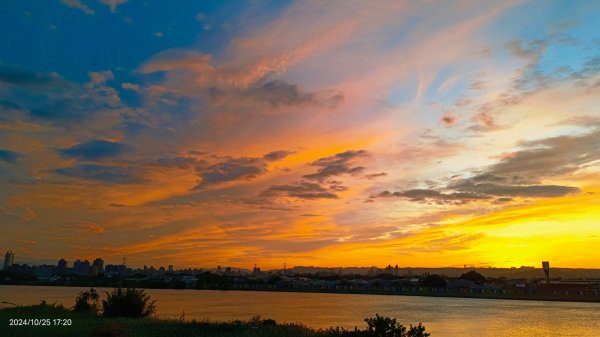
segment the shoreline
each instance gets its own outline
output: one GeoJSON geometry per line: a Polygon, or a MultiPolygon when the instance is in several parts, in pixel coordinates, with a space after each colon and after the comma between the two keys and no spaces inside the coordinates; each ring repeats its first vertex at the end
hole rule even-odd
{"type": "MultiPolygon", "coordinates": [[[[377,291],[379,290],[367,291],[337,290],[297,289],[279,289],[257,288],[230,288],[226,289],[210,288],[184,288],[180,289],[170,288],[164,288],[130,287],[138,289],[159,290],[191,290],[236,291],[247,292],[251,291],[262,292],[303,293],[308,293],[369,295],[405,296],[422,297],[460,298],[473,299],[492,299],[497,300],[559,302],[590,303],[600,303],[600,295],[593,296],[579,295],[581,297],[569,297],[554,295],[512,294],[461,292],[438,291],[434,292],[430,291],[377,291]]],[[[55,285],[33,284],[0,284],[0,286],[22,286],[76,288],[114,288],[113,286],[99,285],[55,285]]]]}

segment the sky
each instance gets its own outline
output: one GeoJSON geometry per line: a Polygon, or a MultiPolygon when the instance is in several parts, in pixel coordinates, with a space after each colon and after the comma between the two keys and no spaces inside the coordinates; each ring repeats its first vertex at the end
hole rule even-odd
{"type": "Polygon", "coordinates": [[[600,268],[600,55],[600,3],[591,1],[269,1],[5,0],[0,8],[0,250],[14,250],[16,263],[55,263],[60,257],[68,260],[104,258],[107,263],[119,263],[125,256],[129,266],[174,264],[176,268],[229,266],[250,268],[256,263],[264,269],[298,266],[318,266],[483,267],[540,266],[546,260],[556,267],[600,268]]]}

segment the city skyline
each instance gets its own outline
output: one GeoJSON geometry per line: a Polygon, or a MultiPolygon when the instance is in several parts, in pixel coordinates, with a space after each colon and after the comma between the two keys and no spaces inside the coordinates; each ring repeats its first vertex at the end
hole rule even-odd
{"type": "MultiPolygon", "coordinates": [[[[55,259],[48,258],[44,260],[48,262],[35,263],[20,260],[14,261],[15,252],[11,250],[6,251],[2,265],[4,271],[8,270],[12,265],[29,266],[54,266],[60,269],[70,268],[75,269],[77,263],[86,263],[88,268],[92,268],[97,263],[101,271],[106,261],[101,257],[81,257],[71,260],[67,260],[63,258],[55,259]]],[[[105,264],[115,266],[123,266],[134,269],[141,269],[152,268],[170,270],[170,271],[177,270],[202,269],[207,270],[219,270],[227,268],[250,271],[257,268],[261,269],[259,265],[255,263],[251,266],[229,265],[201,266],[194,266],[176,265],[177,261],[169,261],[167,265],[153,265],[138,261],[136,265],[129,265],[126,261],[126,256],[119,261],[105,264]]],[[[282,270],[298,268],[327,269],[342,269],[346,268],[355,269],[363,269],[376,268],[380,269],[393,268],[409,269],[413,268],[420,269],[425,269],[429,268],[416,265],[400,265],[389,262],[385,265],[373,265],[331,266],[327,267],[315,265],[293,265],[287,268],[287,263],[283,262],[280,266],[264,270],[282,270]]],[[[471,269],[498,268],[491,265],[478,265],[464,264],[462,265],[452,265],[436,267],[430,267],[433,269],[445,269],[458,268],[471,269]]],[[[500,267],[500,269],[531,268],[544,269],[539,267],[522,265],[520,266],[500,267]]],[[[554,268],[565,268],[558,266],[554,266],[554,268]]],[[[586,268],[594,270],[596,268],[586,268]]]]}
{"type": "Polygon", "coordinates": [[[15,251],[18,261],[44,262],[102,257],[106,261],[121,261],[125,256],[131,264],[201,266],[260,266],[264,269],[280,269],[282,265],[331,267],[399,265],[421,267],[488,265],[496,267],[537,266],[544,260],[563,268],[600,268],[596,247],[600,244],[600,86],[600,4],[583,1],[514,1],[419,3],[404,1],[250,1],[150,3],[135,1],[66,1],[31,2],[8,0],[0,8],[0,42],[0,251],[15,251]]]}

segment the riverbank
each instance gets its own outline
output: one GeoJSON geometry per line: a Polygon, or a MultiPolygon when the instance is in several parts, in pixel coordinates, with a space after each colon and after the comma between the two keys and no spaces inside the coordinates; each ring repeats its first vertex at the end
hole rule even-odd
{"type": "MultiPolygon", "coordinates": [[[[427,287],[389,288],[367,290],[363,289],[331,289],[327,288],[319,289],[314,287],[298,288],[291,288],[271,287],[267,284],[254,285],[215,287],[183,288],[189,290],[207,290],[230,291],[254,291],[294,293],[312,293],[345,294],[381,295],[404,296],[446,297],[453,298],[486,299],[515,300],[550,301],[557,302],[575,302],[600,303],[600,292],[584,293],[580,293],[576,292],[567,294],[563,293],[530,293],[525,290],[518,290],[510,292],[503,291],[460,289],[437,288],[427,287]]],[[[10,286],[37,286],[44,287],[48,286],[59,287],[108,287],[105,285],[96,285],[92,284],[84,285],[57,285],[35,284],[16,284],[10,286]]],[[[147,287],[143,287],[133,284],[124,284],[124,286],[142,289],[166,289],[181,290],[181,288],[147,287]]]]}
{"type": "MultiPolygon", "coordinates": [[[[138,318],[108,318],[89,314],[75,313],[61,306],[40,304],[42,305],[28,306],[0,309],[0,336],[36,337],[41,336],[76,337],[86,336],[97,337],[158,337],[162,336],[199,337],[304,337],[361,337],[376,336],[367,330],[354,330],[350,331],[338,328],[320,329],[314,329],[297,323],[291,324],[279,324],[274,320],[255,317],[247,321],[238,320],[226,322],[188,320],[183,317],[176,319],[138,318]]],[[[429,336],[423,328],[412,330],[408,328],[405,337],[422,337],[429,336]]]]}
{"type": "MultiPolygon", "coordinates": [[[[258,315],[275,319],[279,322],[293,323],[300,322],[309,327],[325,329],[333,325],[352,330],[356,325],[360,328],[365,326],[364,318],[372,316],[376,313],[391,317],[397,317],[401,323],[423,323],[434,337],[507,337],[507,327],[512,331],[528,331],[530,336],[558,336],[597,337],[600,326],[598,315],[599,303],[515,301],[442,297],[431,297],[293,292],[218,291],[185,289],[148,289],[147,293],[156,301],[156,314],[165,319],[179,319],[184,312],[186,319],[225,321],[248,318],[258,315]],[[483,325],[486,330],[480,330],[483,325]]],[[[68,307],[74,306],[77,294],[90,288],[53,287],[0,286],[0,300],[25,305],[38,304],[43,298],[48,303],[61,303],[68,307]]],[[[102,297],[112,288],[95,288],[102,297]]]]}

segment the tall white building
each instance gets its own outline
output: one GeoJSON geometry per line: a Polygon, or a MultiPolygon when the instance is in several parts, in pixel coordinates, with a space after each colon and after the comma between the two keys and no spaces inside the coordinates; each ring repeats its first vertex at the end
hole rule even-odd
{"type": "Polygon", "coordinates": [[[5,271],[7,270],[13,265],[14,261],[14,252],[10,250],[8,250],[5,255],[4,264],[3,270],[5,271]]]}

